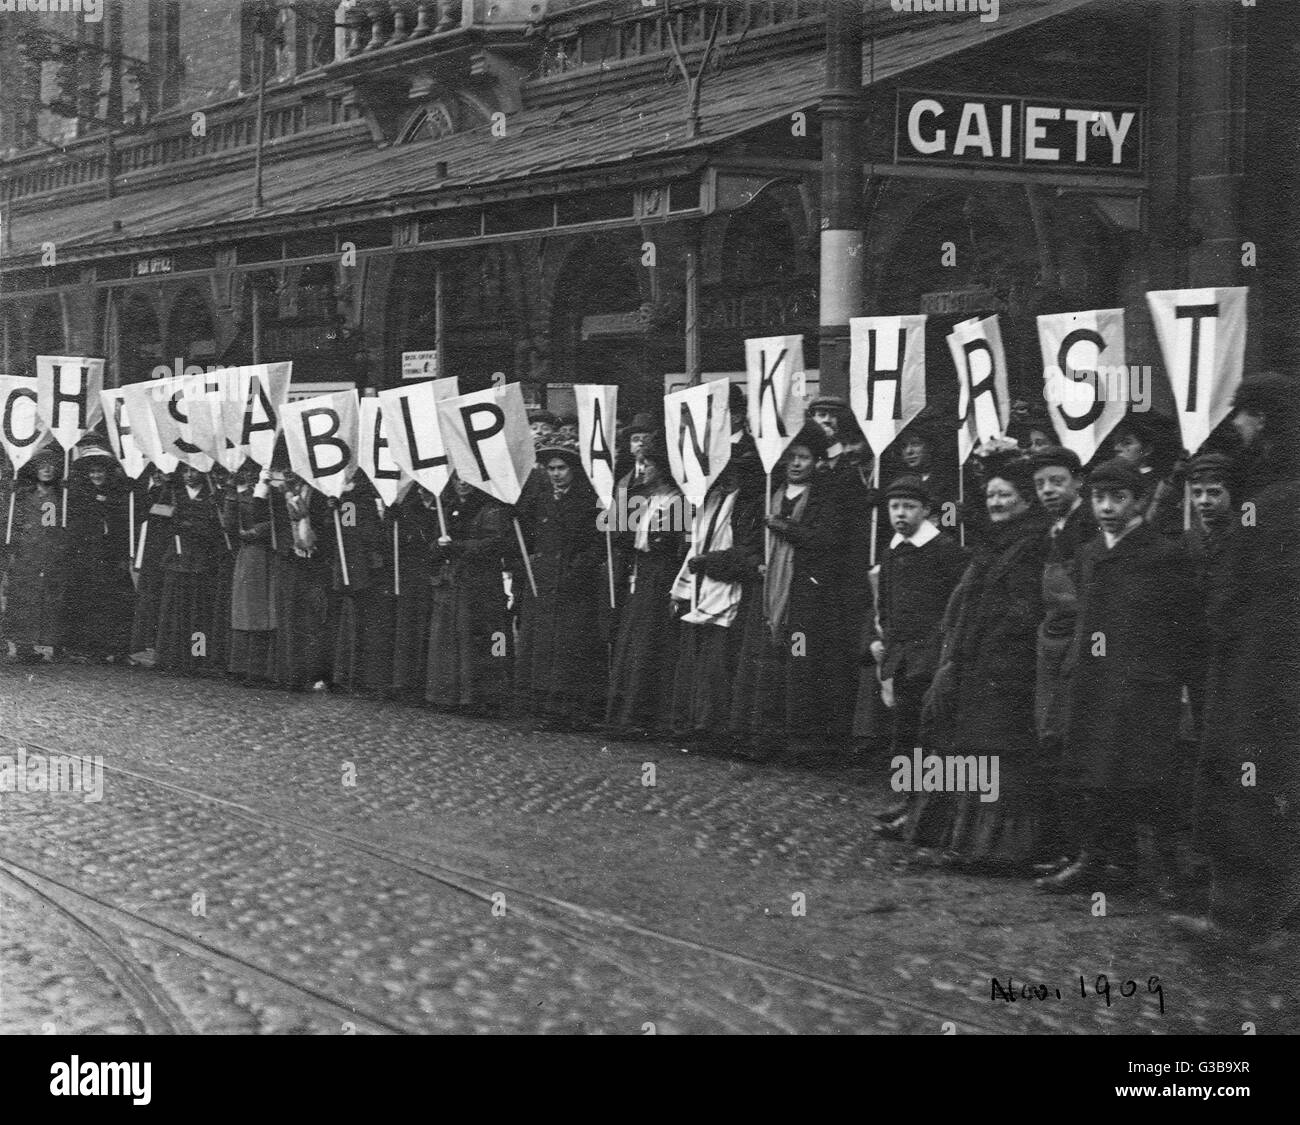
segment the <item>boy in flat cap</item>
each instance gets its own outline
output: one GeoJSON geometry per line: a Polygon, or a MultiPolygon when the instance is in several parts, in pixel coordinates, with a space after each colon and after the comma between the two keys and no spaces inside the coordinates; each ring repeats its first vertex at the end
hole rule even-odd
{"type": "Polygon", "coordinates": [[[1040,889],[1053,893],[1093,893],[1132,884],[1135,828],[1144,821],[1155,830],[1157,848],[1167,855],[1170,847],[1169,806],[1176,791],[1173,754],[1179,725],[1182,687],[1195,679],[1198,609],[1191,561],[1180,542],[1168,540],[1142,518],[1148,477],[1130,462],[1117,458],[1098,467],[1089,478],[1092,508],[1102,533],[1078,551],[1078,611],[1073,644],[1061,783],[1073,791],[1065,799],[1085,797],[1081,845],[1074,862],[1037,882],[1040,889]]]}
{"type": "MultiPolygon", "coordinates": [[[[1037,499],[1051,521],[1044,533],[1047,553],[1041,582],[1045,616],[1039,627],[1036,651],[1035,718],[1038,739],[1049,775],[1059,764],[1063,738],[1062,722],[1068,684],[1063,665],[1073,640],[1077,611],[1075,561],[1080,548],[1097,534],[1097,522],[1083,496],[1084,477],[1079,457],[1069,449],[1053,447],[1031,454],[1029,460],[1037,499]]],[[[1070,830],[1063,815],[1045,817],[1047,829],[1056,838],[1044,841],[1046,853],[1068,858],[1070,830]]],[[[1050,804],[1053,796],[1050,792],[1044,798],[1050,804]]]]}
{"type": "MultiPolygon", "coordinates": [[[[891,755],[910,755],[917,744],[923,696],[937,669],[940,642],[939,625],[948,601],[967,564],[966,553],[951,536],[943,535],[930,520],[931,498],[919,476],[907,475],[894,480],[883,494],[893,535],[881,564],[879,603],[880,638],[871,644],[872,655],[877,660],[881,682],[892,688],[892,728],[891,755]]],[[[908,801],[883,813],[883,823],[876,831],[887,838],[900,838],[906,825],[908,801]]]]}

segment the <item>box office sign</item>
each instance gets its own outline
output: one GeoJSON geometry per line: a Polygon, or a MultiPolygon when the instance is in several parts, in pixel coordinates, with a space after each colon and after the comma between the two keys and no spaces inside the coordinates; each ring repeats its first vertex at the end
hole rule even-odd
{"type": "Polygon", "coordinates": [[[1140,173],[1143,168],[1143,109],[1140,105],[1105,102],[1068,102],[1049,99],[908,89],[898,90],[895,129],[895,160],[900,163],[935,163],[1109,173],[1140,173]]]}

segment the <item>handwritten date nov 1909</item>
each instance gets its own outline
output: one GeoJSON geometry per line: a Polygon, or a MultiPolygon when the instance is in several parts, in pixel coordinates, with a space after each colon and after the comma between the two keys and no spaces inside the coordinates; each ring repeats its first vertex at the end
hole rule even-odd
{"type": "MultiPolygon", "coordinates": [[[[1005,984],[998,978],[991,978],[991,1000],[1013,1003],[1019,1000],[1033,1000],[1044,1001],[1051,999],[1063,1000],[1076,992],[1083,1000],[1103,998],[1107,1007],[1112,1006],[1112,995],[1129,999],[1138,994],[1141,989],[1140,983],[1132,978],[1113,984],[1105,974],[1099,974],[1090,986],[1083,975],[1079,975],[1066,989],[1027,982],[1016,985],[1012,976],[1006,978],[1005,984]]],[[[1160,1014],[1164,1014],[1165,1009],[1162,984],[1159,977],[1153,975],[1146,980],[1145,995],[1157,996],[1160,1014]]]]}

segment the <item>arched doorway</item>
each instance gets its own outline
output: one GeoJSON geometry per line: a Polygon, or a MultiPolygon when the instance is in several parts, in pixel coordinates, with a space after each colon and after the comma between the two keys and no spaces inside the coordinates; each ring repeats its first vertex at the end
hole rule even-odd
{"type": "Polygon", "coordinates": [[[710,372],[745,370],[745,338],[791,334],[803,334],[805,362],[815,364],[817,353],[818,283],[815,261],[801,250],[792,220],[801,206],[797,190],[791,183],[776,183],[761,190],[749,204],[729,214],[720,249],[716,284],[704,288],[701,304],[701,347],[703,370],[710,372]]]}
{"type": "MultiPolygon", "coordinates": [[[[138,293],[120,300],[114,299],[109,321],[117,326],[110,329],[110,342],[116,332],[117,378],[119,385],[143,381],[151,377],[155,368],[164,365],[162,336],[157,315],[148,299],[138,293]]],[[[110,344],[109,355],[113,355],[114,351],[110,344]]]]}
{"type": "Polygon", "coordinates": [[[189,287],[180,294],[173,305],[169,319],[167,337],[169,358],[179,358],[182,372],[189,366],[207,367],[217,365],[213,320],[206,298],[197,290],[189,287]]]}
{"type": "MultiPolygon", "coordinates": [[[[617,384],[620,388],[620,411],[640,409],[661,398],[663,388],[652,386],[646,330],[649,324],[649,308],[640,275],[648,272],[640,266],[641,246],[638,234],[621,231],[583,239],[572,249],[555,283],[552,313],[550,382],[563,392],[565,384],[584,383],[617,384]]],[[[551,395],[563,401],[547,403],[553,408],[570,409],[572,394],[551,395]]]]}

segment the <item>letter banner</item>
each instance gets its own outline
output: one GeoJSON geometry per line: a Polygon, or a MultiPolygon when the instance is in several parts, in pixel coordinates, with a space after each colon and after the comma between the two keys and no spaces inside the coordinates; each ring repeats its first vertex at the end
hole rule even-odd
{"type": "Polygon", "coordinates": [[[729,407],[729,380],[721,379],[704,384],[688,387],[665,396],[664,407],[666,444],[672,474],[688,501],[696,507],[701,505],[708,490],[729,461],[732,452],[729,407]]]}
{"type": "Polygon", "coordinates": [[[238,430],[231,432],[226,428],[227,402],[239,393],[239,373],[236,367],[183,377],[184,396],[187,411],[194,429],[196,444],[218,464],[233,473],[248,459],[247,450],[237,444],[238,430]]]}
{"type": "Polygon", "coordinates": [[[770,473],[779,460],[789,443],[802,427],[806,410],[802,387],[804,369],[801,335],[745,339],[747,383],[747,417],[765,472],[770,473]]]}
{"type": "Polygon", "coordinates": [[[280,410],[281,429],[284,433],[292,470],[322,494],[338,499],[358,465],[359,403],[357,392],[351,389],[287,403],[280,410]]]}
{"type": "Polygon", "coordinates": [[[958,430],[958,462],[964,465],[976,445],[1004,435],[1009,418],[1008,377],[998,318],[995,314],[986,318],[973,318],[956,324],[947,339],[959,381],[958,430]]]}
{"type": "Polygon", "coordinates": [[[402,470],[393,456],[386,430],[386,421],[378,399],[372,396],[359,399],[358,465],[371,481],[385,506],[391,507],[406,493],[414,482],[402,470]]]}
{"type": "Polygon", "coordinates": [[[269,466],[274,450],[279,429],[279,411],[287,400],[292,373],[292,361],[240,366],[227,370],[228,392],[222,402],[222,424],[227,439],[245,452],[246,456],[264,468],[269,466]]]}
{"type": "Polygon", "coordinates": [[[59,445],[66,450],[71,449],[100,419],[102,408],[99,393],[103,388],[104,360],[96,358],[56,356],[37,356],[38,415],[59,445]]]}
{"type": "Polygon", "coordinates": [[[1248,287],[1225,287],[1147,292],[1147,299],[1174,398],[1183,446],[1194,455],[1211,433],[1228,415],[1235,390],[1242,379],[1246,333],[1248,287]]]}
{"type": "Polygon", "coordinates": [[[925,315],[851,318],[849,322],[851,348],[849,370],[850,406],[875,458],[879,459],[887,448],[920,413],[926,404],[925,371],[925,315]]]}
{"type": "Polygon", "coordinates": [[[464,480],[506,504],[515,504],[536,462],[533,441],[520,384],[513,383],[438,401],[440,427],[453,470],[464,480]]]}
{"type": "Polygon", "coordinates": [[[38,381],[35,377],[0,376],[0,441],[15,473],[50,440],[50,434],[40,419],[37,407],[38,381]]]}
{"type": "Polygon", "coordinates": [[[138,479],[148,465],[148,458],[136,439],[125,409],[125,392],[121,388],[102,390],[100,396],[108,438],[113,452],[128,477],[138,479]]]}
{"type": "Polygon", "coordinates": [[[159,394],[159,380],[129,384],[117,389],[113,393],[121,396],[125,416],[135,441],[147,459],[163,473],[170,473],[177,468],[180,459],[163,448],[161,435],[152,409],[154,400],[159,394]]]}
{"type": "Polygon", "coordinates": [[[457,397],[457,377],[405,384],[378,392],[377,398],[392,459],[402,471],[429,492],[438,496],[447,485],[451,471],[439,424],[437,403],[445,398],[457,397]]]}
{"type": "Polygon", "coordinates": [[[612,507],[614,486],[614,432],[618,392],[618,385],[575,384],[574,389],[577,409],[579,450],[584,470],[592,484],[601,506],[607,510],[612,507]]]}
{"type": "Polygon", "coordinates": [[[153,419],[162,451],[205,474],[211,470],[215,461],[207,448],[212,442],[211,418],[206,404],[194,401],[197,380],[204,376],[182,375],[157,380],[141,385],[147,388],[144,401],[153,419]]]}
{"type": "Polygon", "coordinates": [[[1126,355],[1124,309],[1117,308],[1037,316],[1037,322],[1044,374],[1044,398],[1059,444],[1077,454],[1085,466],[1129,408],[1130,386],[1126,355]]]}

